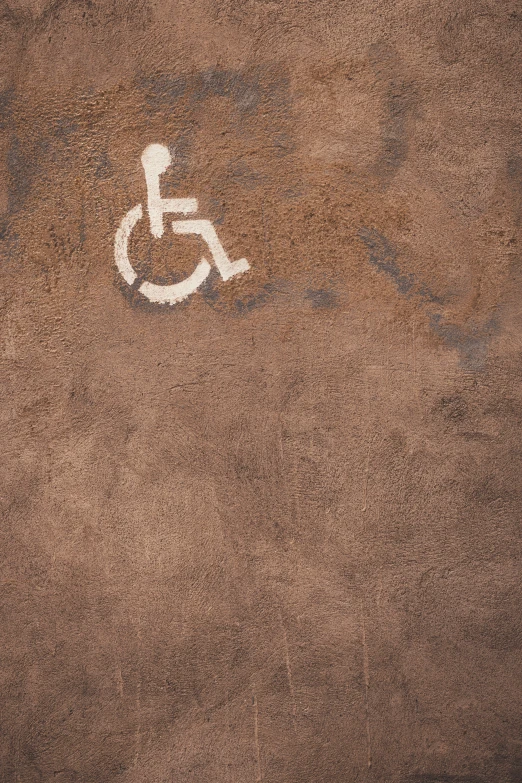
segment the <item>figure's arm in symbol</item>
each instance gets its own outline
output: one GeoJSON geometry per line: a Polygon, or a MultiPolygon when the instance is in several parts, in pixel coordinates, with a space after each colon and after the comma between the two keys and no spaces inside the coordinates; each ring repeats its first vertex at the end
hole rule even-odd
{"type": "Polygon", "coordinates": [[[164,234],[163,215],[167,213],[173,213],[189,215],[197,213],[198,207],[197,199],[193,198],[165,199],[160,196],[160,176],[168,169],[172,162],[171,154],[165,146],[158,144],[151,144],[144,151],[141,157],[141,161],[144,169],[148,196],[148,208],[151,232],[154,237],[159,238],[164,234]]]}

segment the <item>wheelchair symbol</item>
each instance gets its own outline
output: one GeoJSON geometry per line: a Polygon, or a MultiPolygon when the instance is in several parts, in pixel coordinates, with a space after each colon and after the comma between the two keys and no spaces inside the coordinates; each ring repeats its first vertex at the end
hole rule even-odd
{"type": "MultiPolygon", "coordinates": [[[[194,198],[163,199],[160,194],[160,175],[166,171],[172,162],[171,155],[165,146],[158,144],[151,144],[142,152],[141,161],[144,169],[147,188],[147,207],[152,235],[159,239],[164,233],[163,215],[167,213],[186,215],[194,215],[198,210],[198,201],[194,198]]],[[[211,221],[202,219],[173,220],[172,227],[174,233],[200,235],[207,244],[214,262],[223,280],[228,280],[236,275],[247,271],[251,267],[245,257],[234,262],[230,261],[220,241],[211,221]]],[[[152,302],[160,304],[174,304],[183,300],[196,291],[209,275],[212,268],[206,259],[202,258],[190,276],[178,283],[170,285],[159,285],[144,280],[138,288],[139,292],[152,302]]],[[[133,285],[139,277],[130,263],[128,255],[128,243],[130,235],[138,222],[143,216],[142,204],[138,204],[125,215],[116,233],[115,242],[115,261],[120,273],[129,286],[133,285]]]]}

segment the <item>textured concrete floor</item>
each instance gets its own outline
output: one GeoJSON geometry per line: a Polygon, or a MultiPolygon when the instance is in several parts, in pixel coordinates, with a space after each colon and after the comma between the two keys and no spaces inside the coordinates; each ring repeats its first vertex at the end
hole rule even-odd
{"type": "MultiPolygon", "coordinates": [[[[522,378],[522,299],[521,5],[510,0],[328,0],[53,0],[1,0],[0,9],[1,444],[1,699],[0,780],[4,783],[518,783],[522,778],[520,555],[522,378]],[[170,147],[175,161],[161,181],[165,197],[198,197],[202,215],[212,220],[232,260],[246,255],[252,270],[224,283],[215,272],[193,296],[177,305],[153,305],[121,279],[114,263],[114,235],[126,211],[147,200],[140,154],[152,141],[170,147]]],[[[152,238],[145,219],[131,236],[130,253],[140,278],[171,284],[189,275],[204,248],[194,236],[152,238]]]]}

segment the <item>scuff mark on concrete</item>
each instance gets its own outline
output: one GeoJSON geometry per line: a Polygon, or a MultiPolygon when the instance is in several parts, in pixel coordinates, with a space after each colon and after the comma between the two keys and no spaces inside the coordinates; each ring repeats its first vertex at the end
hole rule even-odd
{"type": "Polygon", "coordinates": [[[368,249],[370,263],[380,271],[388,275],[394,282],[399,293],[409,298],[413,296],[425,302],[441,305],[446,305],[447,297],[435,294],[426,283],[420,281],[411,273],[406,273],[401,270],[397,262],[398,251],[394,245],[381,233],[377,230],[364,227],[359,230],[359,236],[368,249]]]}
{"type": "Polygon", "coordinates": [[[439,311],[433,312],[433,307],[427,312],[431,330],[444,341],[447,346],[458,351],[460,358],[461,366],[465,369],[476,372],[482,369],[487,358],[488,344],[493,334],[497,331],[498,321],[495,315],[482,324],[470,324],[463,326],[447,322],[441,309],[449,302],[448,297],[435,294],[425,282],[417,280],[415,274],[403,272],[397,261],[398,252],[396,247],[382,234],[377,229],[361,228],[358,233],[368,250],[370,263],[393,281],[399,293],[409,299],[417,300],[425,307],[432,305],[439,306],[439,311]]]}
{"type": "Polygon", "coordinates": [[[406,274],[402,273],[396,261],[397,251],[387,238],[375,229],[363,228],[359,230],[359,236],[362,240],[368,249],[370,263],[375,266],[378,270],[388,275],[394,282],[399,292],[404,295],[410,295],[416,278],[411,274],[406,274]]]}

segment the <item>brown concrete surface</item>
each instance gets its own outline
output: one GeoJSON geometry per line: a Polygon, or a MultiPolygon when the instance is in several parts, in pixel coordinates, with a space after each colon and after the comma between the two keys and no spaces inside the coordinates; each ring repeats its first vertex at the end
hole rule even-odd
{"type": "MultiPolygon", "coordinates": [[[[0,782],[17,783],[518,783],[522,780],[520,549],[521,493],[522,208],[521,5],[510,0],[179,0],[3,0],[0,4],[2,423],[0,782]],[[114,234],[126,211],[147,198],[140,154],[152,141],[169,146],[176,159],[161,181],[164,196],[195,196],[234,260],[246,255],[252,270],[225,283],[215,274],[181,305],[153,306],[121,279],[114,264],[114,234]]],[[[164,284],[187,276],[204,248],[194,236],[152,238],[144,219],[131,239],[131,254],[140,275],[164,284]]]]}

